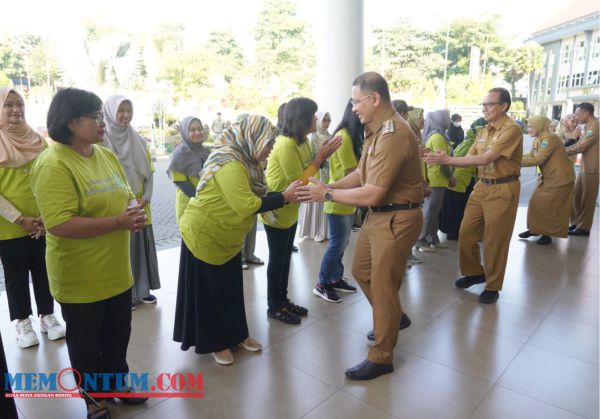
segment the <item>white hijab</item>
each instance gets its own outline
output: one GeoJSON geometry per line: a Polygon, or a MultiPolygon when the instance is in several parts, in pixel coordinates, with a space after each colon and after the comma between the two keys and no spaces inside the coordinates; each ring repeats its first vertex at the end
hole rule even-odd
{"type": "Polygon", "coordinates": [[[133,128],[130,123],[126,128],[119,127],[116,121],[118,109],[122,102],[126,101],[133,102],[123,96],[119,95],[113,95],[107,99],[103,106],[103,111],[106,123],[106,132],[104,142],[104,146],[113,151],[117,156],[123,168],[133,193],[137,195],[140,191],[145,180],[150,178],[152,175],[146,152],[146,140],[141,137],[133,128]]]}

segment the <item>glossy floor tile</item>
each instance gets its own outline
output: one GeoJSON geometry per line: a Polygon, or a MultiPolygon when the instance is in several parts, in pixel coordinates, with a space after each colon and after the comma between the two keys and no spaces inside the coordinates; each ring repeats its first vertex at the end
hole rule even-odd
{"type": "MultiPolygon", "coordinates": [[[[483,306],[476,300],[484,285],[459,290],[452,285],[460,274],[456,241],[434,253],[417,253],[424,261],[406,272],[400,294],[403,307],[413,322],[409,328],[399,332],[394,358],[394,372],[368,382],[350,382],[343,371],[364,359],[371,345],[365,334],[372,329],[372,309],[360,290],[355,294],[341,294],[341,304],[328,303],[312,294],[327,243],[296,240],[301,252],[293,254],[289,284],[289,297],[310,310],[300,325],[290,326],[267,318],[266,266],[252,266],[244,274],[245,305],[250,334],[263,343],[263,352],[253,353],[234,347],[234,365],[216,365],[211,354],[199,355],[192,349],[184,352],[172,338],[180,248],[159,251],[159,260],[162,288],[154,292],[158,299],[157,305],[139,305],[133,316],[128,362],[132,371],[149,373],[152,380],[162,373],[203,373],[205,396],[199,399],[155,398],[142,406],[128,407],[119,402],[110,405],[112,418],[254,418],[267,419],[308,418],[361,419],[365,418],[550,419],[598,418],[599,318],[598,229],[588,238],[559,239],[544,247],[516,236],[526,224],[526,208],[520,208],[511,246],[504,287],[496,304],[483,306]]],[[[16,346],[14,324],[10,322],[5,293],[0,296],[0,327],[11,372],[41,371],[52,372],[70,366],[65,341],[50,342],[39,333],[39,323],[34,322],[41,345],[23,350],[16,346]]],[[[16,401],[22,418],[83,418],[86,410],[81,399],[45,400],[25,399],[16,401]]],[[[350,270],[357,233],[353,232],[344,259],[348,281],[356,286],[350,270]]],[[[258,231],[256,255],[267,262],[268,252],[264,231],[258,231]]]]}

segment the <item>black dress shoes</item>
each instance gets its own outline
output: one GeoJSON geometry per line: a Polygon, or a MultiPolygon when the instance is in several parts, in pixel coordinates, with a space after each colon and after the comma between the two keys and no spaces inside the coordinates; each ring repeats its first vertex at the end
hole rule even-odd
{"type": "Polygon", "coordinates": [[[499,292],[497,291],[484,290],[480,295],[478,298],[479,302],[485,304],[489,304],[493,303],[498,300],[499,296],[499,292]]]}
{"type": "Polygon", "coordinates": [[[463,289],[471,287],[473,285],[486,282],[485,275],[481,274],[483,275],[479,275],[467,276],[462,277],[455,282],[455,286],[463,289]]]}
{"type": "MultiPolygon", "coordinates": [[[[411,321],[409,317],[404,313],[401,317],[400,326],[399,330],[402,330],[407,328],[411,325],[411,321]]],[[[375,335],[374,330],[371,330],[367,335],[367,339],[370,341],[374,341],[375,339],[375,335]]]]}
{"type": "Polygon", "coordinates": [[[386,374],[393,372],[393,364],[376,364],[366,359],[359,364],[353,367],[346,370],[345,374],[348,378],[356,380],[370,380],[376,378],[381,375],[386,374]]]}
{"type": "Polygon", "coordinates": [[[518,235],[521,238],[528,238],[533,236],[537,236],[537,234],[533,233],[528,230],[524,232],[523,232],[518,235]]]}
{"type": "Polygon", "coordinates": [[[542,235],[536,242],[539,245],[547,245],[552,243],[552,238],[549,236],[542,235]]]}
{"type": "Polygon", "coordinates": [[[589,236],[591,231],[582,229],[575,228],[575,229],[568,231],[568,235],[573,236],[589,236]]]}

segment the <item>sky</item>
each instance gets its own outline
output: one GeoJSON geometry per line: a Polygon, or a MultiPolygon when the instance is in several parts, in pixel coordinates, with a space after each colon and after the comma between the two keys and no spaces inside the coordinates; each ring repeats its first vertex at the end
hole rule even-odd
{"type": "MultiPolygon", "coordinates": [[[[260,0],[203,0],[199,1],[181,0],[158,1],[154,0],[102,0],[98,2],[85,2],[69,0],[28,0],[26,9],[34,11],[29,15],[3,21],[0,37],[8,32],[33,31],[59,42],[69,42],[82,36],[81,20],[85,18],[106,22],[135,31],[150,30],[161,23],[178,21],[184,23],[187,30],[187,42],[200,44],[207,36],[209,31],[219,29],[232,29],[245,50],[252,47],[252,30],[257,18],[260,0]]],[[[364,0],[365,46],[371,45],[370,29],[376,26],[391,24],[401,18],[407,18],[417,25],[430,29],[444,27],[447,21],[460,17],[470,17],[474,18],[495,14],[500,15],[500,32],[507,37],[514,37],[516,42],[524,40],[545,21],[549,21],[554,11],[547,0],[507,0],[497,1],[449,0],[426,0],[419,2],[406,2],[399,0],[364,0]]],[[[299,16],[315,23],[320,3],[328,0],[294,0],[298,5],[299,16]]],[[[578,0],[592,2],[597,0],[578,0]]]]}

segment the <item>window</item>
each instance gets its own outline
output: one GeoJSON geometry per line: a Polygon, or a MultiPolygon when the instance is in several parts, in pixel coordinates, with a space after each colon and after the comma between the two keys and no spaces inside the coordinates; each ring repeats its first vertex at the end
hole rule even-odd
{"type": "Polygon", "coordinates": [[[551,95],[552,93],[553,84],[553,80],[552,78],[548,78],[547,82],[546,91],[546,95],[551,95]]]}
{"type": "Polygon", "coordinates": [[[543,93],[545,85],[545,79],[541,78],[539,82],[539,89],[540,97],[544,98],[543,97],[543,93]]]}
{"type": "Polygon", "coordinates": [[[566,89],[569,85],[569,75],[564,75],[559,77],[558,93],[565,93],[566,89]]]}
{"type": "Polygon", "coordinates": [[[567,64],[570,63],[571,57],[571,52],[570,47],[569,45],[565,45],[561,51],[562,60],[561,58],[561,60],[563,64],[567,64]]]}
{"type": "Polygon", "coordinates": [[[600,77],[600,71],[596,70],[594,71],[590,71],[588,72],[587,83],[585,84],[590,85],[600,84],[600,80],[599,75],[600,77]]]}
{"type": "Polygon", "coordinates": [[[582,85],[583,83],[583,78],[584,74],[582,73],[574,73],[572,77],[572,81],[571,86],[573,87],[577,87],[582,85]]]}
{"type": "Polygon", "coordinates": [[[596,36],[593,41],[592,52],[592,58],[600,58],[600,36],[596,36]]]}
{"type": "Polygon", "coordinates": [[[585,42],[586,41],[582,40],[578,42],[577,47],[576,57],[577,61],[585,61],[586,53],[586,47],[585,42]]]}

